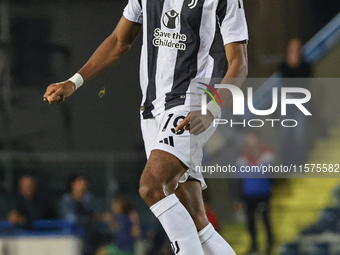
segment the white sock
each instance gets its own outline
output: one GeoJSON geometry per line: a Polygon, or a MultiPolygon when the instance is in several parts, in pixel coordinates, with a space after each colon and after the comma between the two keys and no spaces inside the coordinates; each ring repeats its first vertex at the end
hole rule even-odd
{"type": "Polygon", "coordinates": [[[232,248],[214,228],[211,224],[210,222],[207,226],[198,233],[202,246],[204,253],[204,255],[236,255],[235,251],[232,248]]]}
{"type": "Polygon", "coordinates": [[[168,196],[150,207],[151,210],[159,220],[168,236],[171,242],[172,247],[175,255],[204,255],[202,248],[201,243],[199,239],[195,225],[190,215],[184,206],[180,202],[176,195],[172,194],[173,195],[168,196]]]}

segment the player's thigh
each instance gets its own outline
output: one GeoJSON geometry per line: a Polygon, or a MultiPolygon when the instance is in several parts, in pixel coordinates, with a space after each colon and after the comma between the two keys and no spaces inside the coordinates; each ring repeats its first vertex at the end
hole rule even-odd
{"type": "Polygon", "coordinates": [[[159,150],[152,150],[152,151],[146,165],[141,177],[140,184],[141,188],[146,188],[150,189],[154,192],[158,190],[162,190],[168,195],[174,192],[180,177],[188,168],[177,158],[173,155],[165,151],[159,150]]]}
{"type": "Polygon", "coordinates": [[[184,183],[180,183],[176,191],[176,196],[180,199],[181,203],[185,206],[194,221],[198,231],[204,228],[209,222],[206,215],[204,203],[202,193],[201,183],[191,178],[184,183]]]}

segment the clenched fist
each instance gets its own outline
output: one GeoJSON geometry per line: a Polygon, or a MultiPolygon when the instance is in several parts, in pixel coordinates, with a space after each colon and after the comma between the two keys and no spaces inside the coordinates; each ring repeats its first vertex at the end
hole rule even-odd
{"type": "Polygon", "coordinates": [[[52,84],[48,86],[45,93],[43,97],[44,102],[49,102],[49,104],[53,104],[60,103],[64,101],[66,97],[68,97],[75,91],[76,87],[74,83],[70,81],[64,81],[66,82],[56,83],[52,84]]]}

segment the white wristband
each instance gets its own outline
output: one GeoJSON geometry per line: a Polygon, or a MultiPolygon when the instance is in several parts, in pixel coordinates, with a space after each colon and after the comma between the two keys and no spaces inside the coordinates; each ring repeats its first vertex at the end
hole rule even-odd
{"type": "Polygon", "coordinates": [[[219,115],[221,111],[221,107],[212,100],[207,104],[207,110],[209,110],[215,119],[216,118],[219,116],[219,115]]]}
{"type": "Polygon", "coordinates": [[[83,77],[78,73],[77,73],[68,80],[74,83],[76,88],[74,89],[76,90],[83,85],[84,81],[83,77]]]}

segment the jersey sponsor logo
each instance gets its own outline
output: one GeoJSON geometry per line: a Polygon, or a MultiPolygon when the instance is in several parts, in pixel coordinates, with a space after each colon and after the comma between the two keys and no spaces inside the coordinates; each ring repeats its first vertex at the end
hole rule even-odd
{"type": "Polygon", "coordinates": [[[163,31],[159,28],[154,29],[154,34],[153,45],[156,47],[166,47],[174,49],[182,50],[186,50],[186,44],[183,42],[186,42],[187,38],[188,37],[184,34],[179,33],[181,32],[167,32],[163,31]]]}
{"type": "MultiPolygon", "coordinates": [[[[163,47],[180,50],[186,50],[186,46],[187,36],[184,34],[179,33],[181,32],[173,32],[165,31],[159,28],[154,29],[154,34],[153,45],[156,47],[163,47]]],[[[164,13],[161,19],[162,19],[162,23],[166,29],[172,30],[178,28],[178,27],[180,23],[180,13],[179,13],[173,9],[170,9],[164,13]]]]}
{"type": "Polygon", "coordinates": [[[171,146],[174,147],[174,143],[173,136],[169,136],[168,138],[164,138],[164,139],[159,141],[159,143],[163,143],[171,146]]]}
{"type": "Polygon", "coordinates": [[[163,25],[169,29],[176,29],[179,25],[180,22],[179,13],[177,12],[173,9],[167,11],[163,14],[162,21],[163,25]]]}

